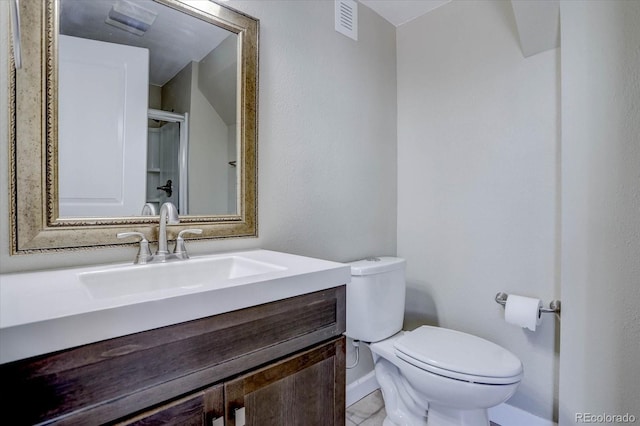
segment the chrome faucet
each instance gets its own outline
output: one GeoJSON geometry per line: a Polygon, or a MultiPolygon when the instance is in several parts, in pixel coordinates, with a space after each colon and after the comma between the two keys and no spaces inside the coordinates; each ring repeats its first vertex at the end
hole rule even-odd
{"type": "Polygon", "coordinates": [[[174,225],[179,223],[179,219],[178,212],[174,204],[170,202],[164,202],[160,208],[159,217],[158,247],[153,260],[161,262],[167,260],[170,253],[168,250],[166,228],[168,224],[174,225]]]}
{"type": "Polygon", "coordinates": [[[168,249],[168,245],[166,228],[167,224],[174,225],[179,223],[179,218],[177,208],[170,202],[165,202],[160,209],[159,220],[158,243],[158,248],[155,254],[151,255],[148,241],[141,232],[126,232],[117,234],[117,238],[124,238],[136,236],[140,238],[140,244],[139,251],[134,262],[136,264],[143,264],[160,262],[164,262],[175,259],[180,260],[184,260],[189,258],[187,253],[183,235],[188,234],[202,234],[202,229],[185,229],[180,231],[176,239],[176,245],[173,254],[168,249]]]}
{"type": "Polygon", "coordinates": [[[135,236],[140,238],[139,243],[139,249],[133,264],[146,264],[152,262],[153,258],[149,247],[149,243],[144,234],[140,232],[124,232],[117,234],[117,238],[126,238],[135,236]]]}

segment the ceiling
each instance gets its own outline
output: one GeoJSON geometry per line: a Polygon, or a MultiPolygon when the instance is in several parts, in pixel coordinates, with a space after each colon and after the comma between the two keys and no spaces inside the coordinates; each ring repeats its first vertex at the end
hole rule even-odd
{"type": "Polygon", "coordinates": [[[418,17],[451,1],[452,0],[359,0],[359,2],[372,9],[396,27],[408,22],[418,17]]]}
{"type": "MultiPolygon", "coordinates": [[[[90,0],[83,2],[76,0],[61,0],[60,15],[61,33],[69,35],[143,47],[150,49],[151,83],[161,86],[170,79],[190,61],[199,61],[214,48],[230,33],[215,26],[158,4],[150,0],[135,0],[136,4],[159,14],[158,18],[148,33],[142,38],[105,24],[105,18],[109,10],[116,0],[90,0]],[[205,39],[209,43],[201,43],[205,39]]],[[[558,0],[520,0],[513,3],[523,50],[526,56],[558,45],[558,0]]],[[[364,5],[372,9],[389,22],[397,27],[448,3],[453,0],[358,0],[364,5]]]]}
{"type": "Polygon", "coordinates": [[[111,0],[60,0],[60,34],[145,48],[150,50],[150,83],[161,87],[174,76],[187,64],[192,61],[198,62],[232,33],[207,22],[149,0],[138,0],[134,2],[111,0]],[[157,14],[157,18],[149,30],[142,37],[104,23],[105,19],[113,5],[117,3],[131,3],[157,14]]]}
{"type": "MultiPolygon", "coordinates": [[[[517,28],[521,49],[524,57],[528,57],[547,50],[556,48],[560,46],[559,0],[512,0],[511,3],[517,28]]],[[[401,26],[453,0],[359,0],[359,2],[372,9],[396,27],[401,26]]]]}

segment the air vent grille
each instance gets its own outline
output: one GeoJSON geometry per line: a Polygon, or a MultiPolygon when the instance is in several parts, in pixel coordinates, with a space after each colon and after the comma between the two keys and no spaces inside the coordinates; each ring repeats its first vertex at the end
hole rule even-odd
{"type": "Polygon", "coordinates": [[[357,2],[353,0],[335,0],[335,30],[340,33],[346,35],[354,40],[358,40],[358,17],[357,2]]]}

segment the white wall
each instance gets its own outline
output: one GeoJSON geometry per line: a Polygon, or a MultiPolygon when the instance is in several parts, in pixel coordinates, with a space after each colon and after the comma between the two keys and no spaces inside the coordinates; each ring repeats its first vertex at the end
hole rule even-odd
{"type": "Polygon", "coordinates": [[[547,317],[536,333],[505,323],[502,309],[493,299],[498,291],[542,298],[546,302],[559,296],[556,231],[558,216],[557,152],[559,141],[559,57],[556,49],[526,59],[522,56],[510,3],[502,1],[477,2],[451,2],[397,29],[398,83],[398,255],[406,259],[408,286],[406,327],[427,323],[465,331],[491,340],[514,352],[523,361],[525,376],[517,392],[509,403],[544,419],[553,419],[557,390],[558,348],[556,342],[558,329],[554,317],[547,317]]]}
{"type": "Polygon", "coordinates": [[[189,191],[189,214],[195,215],[216,214],[226,214],[228,210],[228,198],[227,194],[228,186],[228,126],[200,90],[199,80],[200,64],[193,61],[192,66],[190,117],[189,115],[189,153],[188,157],[189,191]]]}
{"type": "Polygon", "coordinates": [[[395,28],[364,6],[360,8],[358,42],[354,41],[334,31],[334,3],[321,0],[296,2],[231,1],[230,5],[260,18],[260,130],[259,153],[260,187],[260,231],[264,241],[270,248],[339,260],[351,260],[382,253],[396,253],[396,107],[395,28]]]}
{"type": "Polygon", "coordinates": [[[640,422],[640,1],[604,1],[572,2],[561,2],[562,50],[562,285],[563,310],[560,367],[560,425],[576,424],[576,413],[635,415],[640,422]]]}
{"type": "MultiPolygon", "coordinates": [[[[237,195],[238,183],[237,165],[233,166],[227,166],[227,198],[228,214],[234,214],[238,211],[237,204],[238,199],[237,195]]],[[[236,123],[228,126],[227,143],[227,163],[236,162],[238,158],[237,127],[236,123]]]]}
{"type": "MultiPolygon", "coordinates": [[[[395,28],[364,7],[360,16],[360,40],[356,43],[333,30],[334,2],[320,1],[286,2],[231,1],[231,6],[260,19],[259,134],[259,169],[258,173],[259,237],[188,243],[192,253],[260,247],[339,261],[347,261],[375,254],[396,254],[396,119],[395,28]]],[[[0,131],[0,259],[0,272],[5,272],[115,261],[133,261],[136,248],[121,248],[9,257],[7,131],[0,131]]],[[[7,129],[7,31],[0,31],[0,129],[7,129]]],[[[0,2],[0,28],[8,28],[8,2],[0,2]]]]}
{"type": "Polygon", "coordinates": [[[231,33],[222,42],[199,62],[199,70],[197,84],[199,90],[212,106],[228,126],[234,125],[237,121],[237,86],[238,80],[237,76],[238,62],[238,36],[231,33]]]}
{"type": "Polygon", "coordinates": [[[189,63],[166,83],[161,87],[161,110],[183,114],[189,112],[191,103],[191,92],[193,69],[193,62],[189,63]]]}

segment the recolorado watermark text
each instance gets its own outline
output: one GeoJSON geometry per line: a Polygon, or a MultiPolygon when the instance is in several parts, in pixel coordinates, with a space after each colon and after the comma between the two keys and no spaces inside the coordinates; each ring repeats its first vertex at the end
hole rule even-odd
{"type": "Polygon", "coordinates": [[[615,414],[601,413],[597,414],[584,412],[586,413],[576,413],[575,418],[576,423],[585,423],[614,424],[635,423],[637,419],[635,415],[627,413],[623,414],[615,414]]]}

